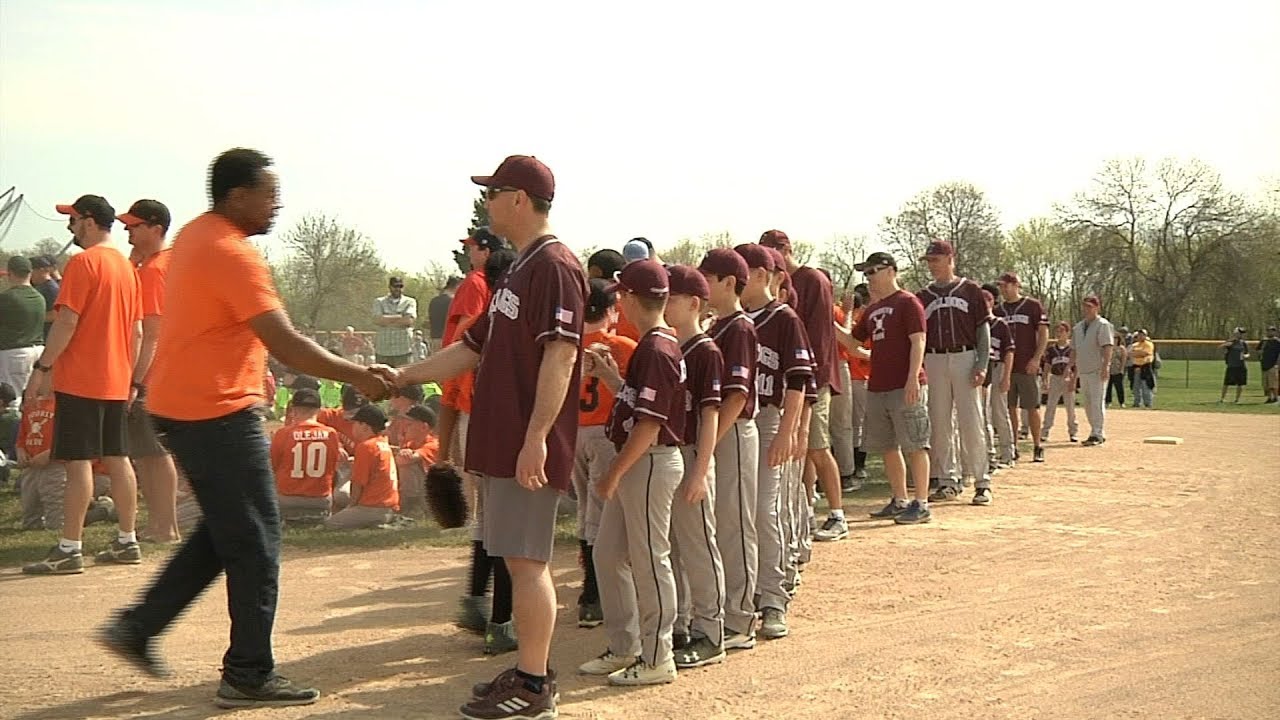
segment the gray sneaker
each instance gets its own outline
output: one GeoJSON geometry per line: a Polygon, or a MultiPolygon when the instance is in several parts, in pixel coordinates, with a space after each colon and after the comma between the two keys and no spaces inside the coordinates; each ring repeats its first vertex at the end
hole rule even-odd
{"type": "Polygon", "coordinates": [[[499,624],[488,622],[485,634],[484,654],[489,655],[496,655],[516,650],[518,646],[513,621],[499,624]]]}
{"type": "Polygon", "coordinates": [[[974,505],[989,505],[992,501],[992,496],[991,489],[987,487],[983,487],[976,490],[971,502],[974,505]]]}
{"type": "Polygon", "coordinates": [[[815,540],[821,542],[828,542],[841,540],[848,536],[848,526],[845,519],[832,516],[828,516],[821,528],[814,535],[815,540]]]}
{"type": "Polygon", "coordinates": [[[84,567],[83,556],[80,551],[65,552],[55,545],[44,560],[23,566],[22,570],[23,574],[40,575],[62,575],[83,573],[84,567]]]}
{"type": "Polygon", "coordinates": [[[776,639],[784,637],[788,635],[789,631],[787,624],[785,611],[775,608],[765,608],[762,614],[763,618],[759,633],[764,637],[768,639],[776,639]]]}
{"type": "Polygon", "coordinates": [[[858,481],[864,481],[868,478],[868,474],[866,468],[857,468],[854,473],[854,479],[858,481]]]}
{"type": "Polygon", "coordinates": [[[313,688],[303,688],[280,676],[274,675],[262,685],[255,688],[244,686],[235,686],[225,680],[222,681],[214,700],[215,705],[225,709],[261,706],[288,706],[314,704],[319,698],[320,692],[313,688]]]}
{"type": "Polygon", "coordinates": [[[125,543],[114,540],[107,549],[95,554],[95,562],[99,564],[126,564],[135,565],[141,563],[141,553],[140,546],[137,542],[125,543]]]}
{"type": "Polygon", "coordinates": [[[707,637],[697,637],[685,648],[675,652],[675,662],[678,669],[689,669],[722,662],[726,656],[726,652],[723,646],[712,643],[707,637]]]}
{"type": "Polygon", "coordinates": [[[455,623],[457,627],[479,634],[483,634],[487,631],[489,613],[488,598],[484,596],[463,596],[460,600],[458,613],[455,623]]]}

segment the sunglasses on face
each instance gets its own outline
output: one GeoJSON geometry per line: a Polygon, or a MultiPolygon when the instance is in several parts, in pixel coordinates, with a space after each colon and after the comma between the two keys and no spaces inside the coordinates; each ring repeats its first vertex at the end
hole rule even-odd
{"type": "Polygon", "coordinates": [[[879,266],[866,268],[862,272],[865,277],[871,277],[877,273],[890,268],[890,266],[884,265],[879,266]]]}
{"type": "Polygon", "coordinates": [[[493,188],[492,187],[486,189],[484,194],[487,200],[494,200],[499,195],[504,192],[511,192],[517,190],[514,188],[505,187],[493,188]]]}

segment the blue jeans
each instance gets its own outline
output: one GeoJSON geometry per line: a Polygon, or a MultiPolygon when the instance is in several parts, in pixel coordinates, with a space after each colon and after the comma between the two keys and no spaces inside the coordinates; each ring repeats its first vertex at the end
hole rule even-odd
{"type": "Polygon", "coordinates": [[[226,573],[228,611],[231,619],[231,644],[223,658],[222,678],[234,685],[256,687],[271,677],[274,671],[271,637],[277,603],[281,537],[281,524],[269,454],[269,443],[258,415],[250,409],[207,421],[176,421],[154,416],[157,432],[187,476],[204,517],[169,561],[138,604],[124,612],[124,619],[150,638],[161,633],[222,573],[226,573]]]}

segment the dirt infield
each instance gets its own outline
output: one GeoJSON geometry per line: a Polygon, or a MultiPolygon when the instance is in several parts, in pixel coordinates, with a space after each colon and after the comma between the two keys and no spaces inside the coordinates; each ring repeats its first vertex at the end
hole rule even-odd
{"type": "MultiPolygon", "coordinates": [[[[1127,411],[1112,414],[1111,441],[1097,449],[1052,442],[1045,465],[1026,464],[997,476],[995,505],[937,504],[931,526],[903,527],[859,521],[849,541],[818,547],[791,614],[792,636],[732,655],[724,665],[683,673],[674,686],[618,690],[572,674],[576,665],[604,649],[603,630],[580,631],[572,624],[578,577],[571,547],[559,547],[556,568],[562,608],[552,662],[561,672],[561,718],[1267,718],[1280,712],[1280,417],[1127,411]],[[1140,444],[1149,435],[1180,435],[1187,441],[1177,447],[1140,444]]],[[[345,554],[288,552],[275,643],[282,673],[321,687],[325,697],[312,707],[253,712],[254,718],[451,718],[473,682],[488,679],[514,658],[486,659],[479,654],[480,640],[450,625],[466,562],[461,549],[401,549],[345,554]]],[[[156,568],[152,561],[142,568],[91,568],[82,576],[25,579],[9,568],[1,573],[0,717],[25,719],[142,717],[203,718],[223,715],[210,702],[227,629],[222,589],[213,590],[165,639],[162,648],[177,672],[172,681],[148,681],[117,665],[86,640],[91,628],[134,594],[156,568]]],[[[860,498],[849,506],[856,519],[880,503],[860,498]]]]}

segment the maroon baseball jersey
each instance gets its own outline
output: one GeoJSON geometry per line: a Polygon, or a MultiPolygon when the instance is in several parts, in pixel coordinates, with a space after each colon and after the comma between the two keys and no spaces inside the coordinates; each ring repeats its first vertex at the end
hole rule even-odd
{"type": "Polygon", "coordinates": [[[1051,342],[1048,346],[1042,360],[1042,365],[1047,365],[1051,374],[1060,376],[1065,375],[1072,364],[1072,349],[1070,345],[1061,346],[1051,342]]]}
{"type": "Polygon", "coordinates": [[[796,270],[792,277],[793,290],[795,301],[794,309],[803,322],[813,354],[812,360],[814,377],[817,388],[831,387],[836,394],[842,391],[838,369],[839,356],[835,339],[833,289],[830,281],[821,271],[805,266],[796,270]]]}
{"type": "Polygon", "coordinates": [[[786,389],[805,391],[806,384],[813,374],[811,353],[802,322],[791,307],[774,300],[761,309],[747,314],[755,324],[757,337],[756,386],[759,403],[763,407],[771,406],[782,407],[786,389]]]}
{"type": "Polygon", "coordinates": [[[1041,302],[1031,297],[1022,297],[1012,302],[1003,302],[996,306],[995,314],[1005,318],[1009,325],[1015,346],[1014,373],[1026,373],[1026,367],[1035,353],[1037,346],[1037,336],[1039,327],[1049,325],[1048,317],[1041,302]]]}
{"type": "Polygon", "coordinates": [[[1006,319],[1002,317],[997,316],[992,318],[991,325],[990,360],[996,362],[1003,362],[1008,353],[1015,350],[1016,346],[1010,328],[1006,319]]]}
{"type": "Polygon", "coordinates": [[[661,445],[677,445],[681,442],[685,421],[685,368],[679,342],[668,328],[654,328],[641,337],[633,354],[622,386],[616,394],[606,433],[619,449],[625,444],[638,416],[644,416],[658,421],[662,425],[655,443],[661,445]]]}
{"type": "MultiPolygon", "coordinates": [[[[869,306],[852,330],[852,336],[861,341],[870,339],[872,343],[870,376],[868,380],[868,390],[872,392],[885,392],[905,388],[907,379],[911,346],[910,335],[926,332],[926,324],[923,305],[916,296],[903,290],[899,290],[887,297],[869,306]]],[[[921,385],[927,383],[923,363],[918,378],[921,385]]]]}
{"type": "Polygon", "coordinates": [[[686,371],[685,394],[686,415],[682,445],[696,445],[699,431],[702,410],[708,406],[717,407],[721,404],[721,392],[724,361],[720,350],[712,339],[704,334],[698,334],[686,341],[681,347],[686,371]]]}
{"type": "Polygon", "coordinates": [[[977,328],[991,318],[981,287],[972,281],[964,278],[958,278],[947,285],[931,284],[915,294],[925,308],[926,324],[926,349],[937,350],[960,347],[974,347],[977,342],[977,328]]]}
{"type": "Polygon", "coordinates": [[[757,413],[756,366],[758,347],[756,328],[745,312],[739,311],[733,314],[716,320],[707,333],[715,342],[722,354],[724,370],[721,386],[722,397],[727,398],[729,393],[736,391],[744,393],[747,398],[739,419],[753,419],[757,413]]]}
{"type": "MultiPolygon", "coordinates": [[[[463,334],[463,343],[481,355],[475,380],[470,426],[488,440],[468,444],[465,469],[500,478],[514,477],[517,457],[524,441],[523,429],[531,418],[538,389],[538,377],[546,342],[566,341],[580,347],[588,285],[581,264],[570,249],[552,236],[544,236],[525,249],[495,287],[487,312],[463,334]]],[[[562,491],[570,486],[577,431],[577,397],[580,386],[581,356],[579,352],[562,405],[547,439],[546,474],[551,485],[562,491]]]]}

